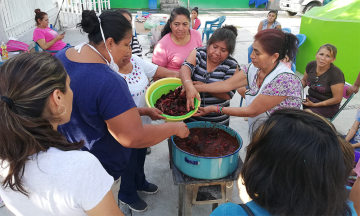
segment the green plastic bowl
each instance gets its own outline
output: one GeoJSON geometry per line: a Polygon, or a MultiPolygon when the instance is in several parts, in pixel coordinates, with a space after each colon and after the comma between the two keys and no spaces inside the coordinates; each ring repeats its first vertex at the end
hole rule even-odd
{"type": "MultiPolygon", "coordinates": [[[[171,83],[172,84],[167,84],[160,86],[153,91],[150,96],[150,105],[151,107],[155,107],[154,105],[159,98],[164,94],[170,93],[169,92],[170,90],[174,90],[178,87],[182,85],[181,84],[171,83]]],[[[197,113],[200,104],[197,98],[194,98],[194,107],[196,108],[185,115],[179,116],[173,116],[162,114],[162,116],[166,117],[165,121],[174,122],[181,121],[186,119],[197,113]]]]}

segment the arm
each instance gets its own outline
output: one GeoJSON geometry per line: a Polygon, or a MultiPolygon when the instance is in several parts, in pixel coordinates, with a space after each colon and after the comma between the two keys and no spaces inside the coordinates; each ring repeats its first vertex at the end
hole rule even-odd
{"type": "Polygon", "coordinates": [[[116,203],[113,195],[111,191],[110,190],[100,202],[98,205],[97,205],[92,209],[85,212],[90,216],[95,216],[99,215],[108,216],[124,216],[124,215],[121,211],[116,203]]]}
{"type": "Polygon", "coordinates": [[[343,94],[344,83],[340,83],[331,86],[331,90],[333,95],[333,97],[327,100],[316,103],[311,102],[309,99],[306,99],[307,101],[303,103],[305,105],[311,107],[315,107],[328,106],[336,104],[341,103],[342,98],[343,94]]]}
{"type": "Polygon", "coordinates": [[[143,148],[152,146],[157,144],[167,138],[173,135],[176,135],[182,138],[187,137],[189,133],[187,126],[181,122],[169,123],[157,125],[142,125],[141,119],[138,111],[136,107],[134,107],[113,118],[105,121],[107,125],[109,131],[114,138],[125,147],[130,148],[143,148]]]}
{"type": "Polygon", "coordinates": [[[64,34],[58,34],[54,39],[46,43],[45,40],[46,39],[40,39],[36,41],[43,50],[47,50],[48,49],[52,46],[58,41],[63,39],[64,38],[64,34]]]}
{"type": "Polygon", "coordinates": [[[246,75],[241,71],[240,72],[238,66],[233,76],[226,80],[207,84],[199,84],[195,85],[196,90],[199,92],[217,93],[221,92],[222,93],[226,92],[225,93],[238,88],[249,85],[248,84],[246,75]]]}
{"type": "Polygon", "coordinates": [[[159,65],[154,76],[153,77],[154,79],[158,79],[168,77],[174,77],[179,78],[179,72],[175,71],[172,71],[164,67],[160,66],[159,65]]]}
{"type": "Polygon", "coordinates": [[[308,85],[306,83],[308,76],[308,75],[306,71],[305,71],[304,75],[301,81],[304,88],[308,85]]]}
{"type": "Polygon", "coordinates": [[[137,108],[138,111],[140,116],[149,116],[152,120],[167,119],[163,116],[160,115],[163,114],[162,111],[154,107],[143,107],[141,108],[137,108]]]}
{"type": "Polygon", "coordinates": [[[262,21],[259,23],[258,30],[259,33],[262,29],[263,24],[262,21]]]}
{"type": "Polygon", "coordinates": [[[359,121],[355,121],[353,125],[349,131],[345,139],[348,143],[355,135],[358,130],[360,123],[359,121]]]}
{"type": "Polygon", "coordinates": [[[354,93],[356,94],[359,90],[360,82],[360,71],[354,84],[355,85],[353,85],[346,90],[346,95],[348,96],[354,93]]]}
{"type": "MultiPolygon", "coordinates": [[[[257,96],[254,100],[249,106],[243,107],[225,107],[222,109],[223,113],[229,115],[233,116],[246,117],[256,117],[256,116],[269,110],[277,105],[287,98],[287,96],[272,96],[264,95],[260,94],[262,95],[257,96]]],[[[217,112],[217,107],[215,106],[210,106],[202,108],[202,107],[199,108],[200,112],[193,116],[202,116],[212,112],[217,112]]]]}
{"type": "Polygon", "coordinates": [[[277,25],[276,28],[276,29],[280,29],[281,31],[281,28],[282,30],[281,25],[277,25]]]}

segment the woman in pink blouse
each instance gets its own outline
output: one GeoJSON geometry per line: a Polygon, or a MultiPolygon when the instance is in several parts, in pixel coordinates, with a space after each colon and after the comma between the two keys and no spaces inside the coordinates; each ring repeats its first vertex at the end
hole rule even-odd
{"type": "Polygon", "coordinates": [[[161,33],[161,39],[155,47],[154,52],[152,59],[153,63],[171,70],[175,71],[179,71],[181,66],[184,61],[188,56],[192,50],[198,47],[202,46],[201,34],[197,31],[190,28],[190,13],[187,9],[183,7],[174,8],[171,14],[169,19],[161,33]]]}
{"type": "Polygon", "coordinates": [[[200,19],[198,19],[198,7],[196,7],[192,9],[191,14],[191,25],[190,25],[191,27],[189,28],[197,30],[200,27],[201,23],[200,19]]]}
{"type": "Polygon", "coordinates": [[[37,28],[34,30],[33,37],[33,41],[35,41],[43,50],[47,50],[51,51],[60,50],[66,47],[67,43],[63,42],[62,40],[64,37],[65,33],[61,34],[59,34],[55,31],[48,27],[49,23],[49,19],[47,13],[43,12],[39,9],[36,9],[35,12],[36,13],[35,18],[37,28]]]}

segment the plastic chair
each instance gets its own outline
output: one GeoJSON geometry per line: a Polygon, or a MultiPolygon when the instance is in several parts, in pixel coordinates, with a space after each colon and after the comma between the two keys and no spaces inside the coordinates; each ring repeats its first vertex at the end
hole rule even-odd
{"type": "Polygon", "coordinates": [[[200,24],[196,30],[198,30],[200,28],[201,24],[200,24]]]}
{"type": "Polygon", "coordinates": [[[291,29],[289,28],[282,28],[282,31],[285,33],[291,33],[291,29]]]}
{"type": "MultiPolygon", "coordinates": [[[[35,48],[34,46],[35,52],[39,52],[39,48],[41,48],[42,49],[37,42],[33,41],[35,42],[35,48]]],[[[56,53],[60,50],[42,50],[49,53],[56,53]]]]}
{"type": "Polygon", "coordinates": [[[346,106],[348,104],[355,94],[356,93],[354,93],[349,96],[346,95],[346,90],[351,86],[347,85],[344,85],[343,94],[343,98],[347,99],[346,100],[340,108],[338,112],[330,119],[328,120],[331,122],[335,119],[346,106]]]}
{"type": "MultiPolygon", "coordinates": [[[[297,47],[298,48],[304,43],[306,39],[306,35],[302,34],[298,34],[295,36],[299,39],[299,43],[297,47]]],[[[292,64],[292,70],[295,74],[296,70],[296,58],[295,56],[294,62],[292,64]]]]}
{"type": "Polygon", "coordinates": [[[204,40],[204,34],[206,34],[207,41],[209,38],[210,34],[214,33],[214,32],[217,28],[221,27],[221,25],[225,22],[226,18],[226,16],[222,16],[212,21],[206,21],[204,30],[203,31],[202,36],[202,40],[204,40]],[[209,28],[208,26],[209,24],[209,28]]]}

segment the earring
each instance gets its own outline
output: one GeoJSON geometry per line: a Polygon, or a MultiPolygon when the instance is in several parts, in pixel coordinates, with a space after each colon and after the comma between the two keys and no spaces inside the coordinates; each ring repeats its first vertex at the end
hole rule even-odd
{"type": "MultiPolygon", "coordinates": [[[[66,114],[66,108],[62,103],[62,105],[64,108],[64,112],[63,112],[59,115],[63,115],[66,114]]],[[[58,108],[58,112],[60,113],[60,105],[58,108]]]]}

